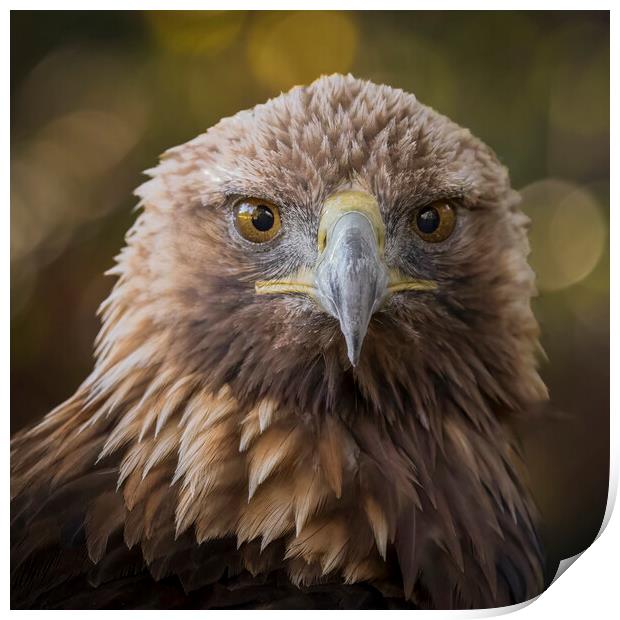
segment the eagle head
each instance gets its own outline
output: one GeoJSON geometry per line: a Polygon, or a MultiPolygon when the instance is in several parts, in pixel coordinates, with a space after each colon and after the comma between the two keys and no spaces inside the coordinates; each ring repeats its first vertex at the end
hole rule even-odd
{"type": "Polygon", "coordinates": [[[224,120],[198,138],[166,152],[151,179],[137,191],[144,210],[116,269],[127,283],[123,303],[149,315],[148,337],[161,333],[166,357],[205,375],[214,386],[231,385],[237,398],[271,397],[316,415],[337,409],[351,414],[366,406],[381,415],[387,398],[406,410],[413,395],[420,395],[418,416],[433,415],[430,399],[439,381],[445,390],[475,391],[509,409],[522,407],[541,394],[533,356],[537,328],[528,304],[534,281],[527,263],[526,217],[518,210],[518,195],[511,189],[507,171],[483,142],[403,91],[335,74],[224,120]]]}

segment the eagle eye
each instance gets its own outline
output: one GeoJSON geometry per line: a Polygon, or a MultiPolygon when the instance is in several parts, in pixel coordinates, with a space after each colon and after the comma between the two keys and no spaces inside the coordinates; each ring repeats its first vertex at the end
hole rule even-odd
{"type": "Polygon", "coordinates": [[[238,201],[234,208],[234,219],[236,228],[243,238],[254,243],[263,243],[271,240],[277,235],[281,227],[281,221],[278,208],[273,204],[265,200],[253,198],[246,198],[238,201]]]}
{"type": "Polygon", "coordinates": [[[435,243],[443,241],[449,237],[454,229],[456,221],[456,214],[454,209],[447,201],[439,200],[417,210],[414,215],[413,227],[416,234],[426,241],[431,243],[435,243]]]}

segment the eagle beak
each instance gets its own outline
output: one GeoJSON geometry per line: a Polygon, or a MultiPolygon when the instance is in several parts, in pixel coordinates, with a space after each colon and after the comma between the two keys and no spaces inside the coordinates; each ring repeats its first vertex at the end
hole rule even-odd
{"type": "Polygon", "coordinates": [[[346,191],[334,195],[325,202],[319,228],[319,257],[315,270],[315,281],[316,299],[326,312],[338,319],[347,347],[348,357],[353,366],[357,365],[364,340],[372,314],[378,309],[388,292],[389,274],[383,260],[384,227],[376,200],[366,192],[346,191]]]}
{"type": "Polygon", "coordinates": [[[302,294],[310,296],[328,313],[337,319],[346,343],[349,360],[353,366],[357,365],[370,320],[388,295],[406,291],[433,291],[438,288],[434,281],[411,278],[395,269],[388,269],[384,260],[385,228],[376,199],[367,192],[348,190],[331,195],[325,202],[322,209],[317,240],[318,246],[318,258],[313,270],[304,267],[282,279],[260,280],[255,282],[255,290],[258,295],[302,294]]]}

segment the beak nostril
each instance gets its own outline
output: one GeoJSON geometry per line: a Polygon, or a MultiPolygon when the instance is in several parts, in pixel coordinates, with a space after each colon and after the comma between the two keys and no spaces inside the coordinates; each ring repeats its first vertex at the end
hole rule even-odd
{"type": "Polygon", "coordinates": [[[323,230],[320,230],[317,238],[318,250],[319,255],[321,255],[325,249],[327,241],[327,231],[323,230]]]}

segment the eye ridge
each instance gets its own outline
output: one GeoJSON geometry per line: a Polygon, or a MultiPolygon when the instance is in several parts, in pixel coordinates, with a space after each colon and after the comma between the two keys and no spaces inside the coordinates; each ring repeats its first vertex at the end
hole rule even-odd
{"type": "Polygon", "coordinates": [[[266,200],[257,198],[242,198],[235,205],[233,211],[235,227],[241,236],[248,241],[259,244],[267,242],[273,239],[279,232],[281,228],[281,221],[278,207],[274,204],[266,200]]]}
{"type": "Polygon", "coordinates": [[[452,233],[454,229],[456,221],[456,213],[454,208],[447,200],[439,200],[418,209],[414,214],[412,226],[416,234],[425,241],[431,243],[437,243],[446,240],[452,233]]]}

